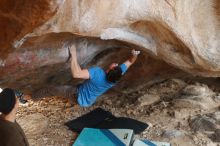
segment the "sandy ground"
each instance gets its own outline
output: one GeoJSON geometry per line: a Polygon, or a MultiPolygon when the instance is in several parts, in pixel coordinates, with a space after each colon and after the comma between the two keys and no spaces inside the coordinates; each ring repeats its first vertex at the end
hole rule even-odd
{"type": "MultiPolygon", "coordinates": [[[[218,124],[215,125],[215,129],[211,131],[207,130],[202,130],[193,131],[189,120],[198,115],[203,115],[209,113],[215,113],[219,111],[219,101],[215,102],[215,107],[209,108],[209,106],[199,106],[191,102],[186,104],[179,104],[176,99],[182,96],[183,89],[189,84],[179,79],[171,79],[149,86],[143,86],[134,91],[129,91],[117,92],[113,90],[104,95],[90,108],[82,108],[77,106],[71,107],[67,100],[60,97],[49,97],[36,102],[30,101],[26,104],[21,106],[17,114],[18,118],[17,120],[23,128],[27,136],[31,146],[71,146],[77,137],[77,133],[70,131],[63,123],[76,118],[98,107],[101,107],[111,112],[116,116],[128,117],[142,121],[151,125],[150,128],[146,129],[141,135],[135,135],[136,138],[170,142],[174,146],[218,146],[220,143],[214,142],[214,139],[209,138],[209,134],[213,134],[214,130],[219,129],[220,117],[217,118],[218,124]]],[[[201,96],[206,95],[205,99],[216,97],[218,94],[216,90],[212,92],[213,89],[205,88],[197,91],[198,88],[205,86],[198,83],[189,83],[196,86],[196,91],[190,91],[190,94],[201,96]]],[[[199,103],[204,104],[211,104],[204,101],[199,99],[199,103]]],[[[184,96],[187,100],[189,98],[184,96]]],[[[200,126],[203,124],[196,124],[200,126]]],[[[197,128],[202,129],[202,127],[197,128]]]]}

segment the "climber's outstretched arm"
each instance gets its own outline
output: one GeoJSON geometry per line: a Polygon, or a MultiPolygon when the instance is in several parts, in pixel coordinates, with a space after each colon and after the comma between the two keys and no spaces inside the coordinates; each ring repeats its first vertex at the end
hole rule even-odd
{"type": "Polygon", "coordinates": [[[70,49],[71,55],[72,56],[71,59],[71,68],[72,74],[74,78],[89,79],[89,73],[88,69],[81,69],[81,68],[77,61],[76,49],[75,45],[73,45],[68,49],[70,49]]]}
{"type": "Polygon", "coordinates": [[[137,51],[133,49],[131,53],[132,54],[130,58],[123,63],[127,66],[128,69],[134,62],[135,62],[137,58],[140,53],[140,51],[137,51]]]}

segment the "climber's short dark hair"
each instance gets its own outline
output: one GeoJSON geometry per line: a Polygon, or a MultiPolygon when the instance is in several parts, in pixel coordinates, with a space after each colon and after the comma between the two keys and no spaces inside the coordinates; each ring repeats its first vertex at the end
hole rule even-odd
{"type": "Polygon", "coordinates": [[[113,69],[109,70],[109,71],[106,76],[107,80],[112,83],[116,83],[122,76],[122,71],[120,67],[118,66],[114,67],[113,69]]]}

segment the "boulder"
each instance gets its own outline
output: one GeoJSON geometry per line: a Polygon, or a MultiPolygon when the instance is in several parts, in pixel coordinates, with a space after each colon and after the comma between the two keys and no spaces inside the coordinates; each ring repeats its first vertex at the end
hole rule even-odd
{"type": "Polygon", "coordinates": [[[217,128],[216,121],[204,115],[202,116],[203,115],[199,115],[191,119],[190,120],[189,124],[192,130],[195,132],[202,131],[200,132],[211,131],[215,131],[217,128]]]}
{"type": "Polygon", "coordinates": [[[220,142],[220,129],[216,129],[218,130],[215,130],[215,132],[211,137],[211,139],[215,142],[220,142]]]}
{"type": "Polygon", "coordinates": [[[179,69],[191,74],[206,77],[220,77],[220,55],[219,51],[220,45],[220,22],[219,18],[220,0],[208,0],[204,1],[198,0],[193,1],[189,0],[180,1],[168,0],[133,0],[129,1],[125,0],[116,0],[106,1],[94,0],[90,1],[86,0],[56,0],[34,1],[22,0],[18,1],[14,0],[4,0],[0,2],[0,24],[1,28],[0,37],[0,87],[9,87],[18,88],[31,93],[41,87],[53,84],[74,84],[69,71],[69,63],[65,63],[68,57],[67,47],[74,43],[77,47],[77,51],[79,62],[84,67],[95,65],[107,66],[109,62],[102,62],[107,58],[115,58],[111,61],[123,62],[128,56],[131,48],[141,50],[142,54],[135,68],[131,69],[131,74],[127,75],[124,81],[130,78],[131,82],[122,82],[123,87],[130,85],[136,86],[144,82],[166,76],[170,77],[180,72],[179,69]]]}
{"type": "Polygon", "coordinates": [[[157,95],[145,94],[143,95],[142,96],[138,98],[138,105],[143,106],[150,105],[155,103],[159,101],[160,100],[160,96],[157,95]]]}
{"type": "Polygon", "coordinates": [[[166,138],[170,139],[177,138],[181,137],[185,135],[184,132],[177,130],[166,130],[165,132],[164,130],[163,137],[166,138]]]}
{"type": "Polygon", "coordinates": [[[207,85],[201,84],[195,84],[191,85],[188,85],[180,91],[179,95],[177,97],[173,102],[175,107],[182,108],[200,109],[213,109],[219,106],[220,104],[220,103],[213,100],[216,95],[217,94],[210,89],[209,89],[207,85]]]}

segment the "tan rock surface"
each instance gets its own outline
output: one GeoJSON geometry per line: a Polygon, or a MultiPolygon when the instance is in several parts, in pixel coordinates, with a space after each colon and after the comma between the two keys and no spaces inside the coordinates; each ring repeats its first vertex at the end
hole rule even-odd
{"type": "Polygon", "coordinates": [[[180,0],[176,1],[170,0],[161,0],[157,1],[149,0],[128,1],[124,0],[103,1],[97,0],[90,1],[84,0],[65,0],[59,8],[56,14],[47,22],[43,25],[35,29],[32,35],[40,36],[46,33],[57,32],[69,32],[87,36],[92,36],[99,37],[106,40],[115,39],[127,42],[129,44],[134,44],[142,48],[149,53],[157,57],[174,66],[195,74],[206,76],[219,76],[220,63],[219,56],[220,37],[218,21],[219,1],[213,0],[198,0],[192,1],[188,0],[184,1],[180,0]],[[217,12],[215,11],[215,7],[217,8],[217,12]]]}
{"type": "Polygon", "coordinates": [[[33,137],[32,138],[42,134],[45,132],[49,125],[49,121],[47,117],[46,117],[40,113],[34,113],[36,114],[26,115],[24,116],[23,119],[18,120],[18,122],[24,130],[25,132],[29,137],[29,138],[33,137]]]}
{"type": "MultiPolygon", "coordinates": [[[[64,63],[68,57],[67,46],[74,43],[78,46],[79,63],[86,65],[96,57],[99,57],[97,64],[102,64],[102,59],[104,58],[101,54],[109,55],[111,48],[124,49],[121,54],[116,51],[114,53],[120,56],[126,57],[124,52],[131,48],[140,49],[145,57],[139,59],[142,64],[132,70],[139,70],[140,80],[146,81],[157,79],[162,75],[171,74],[178,71],[172,68],[172,66],[194,75],[213,77],[220,77],[220,52],[219,54],[220,43],[219,0],[176,0],[160,0],[156,1],[152,0],[113,0],[109,1],[93,0],[57,0],[53,1],[49,0],[43,1],[40,0],[32,2],[24,0],[18,2],[4,0],[0,2],[0,26],[2,26],[0,44],[2,44],[0,50],[0,83],[1,87],[9,86],[14,87],[15,85],[14,80],[17,80],[18,87],[32,92],[33,86],[42,86],[42,81],[56,79],[59,83],[68,84],[67,81],[60,81],[58,75],[50,75],[61,70],[68,70],[69,66],[64,63]],[[33,79],[43,71],[44,77],[39,77],[39,79],[33,79]],[[31,85],[27,87],[22,82],[24,80],[31,85]],[[78,37],[83,36],[83,38],[78,37]]],[[[65,73],[65,78],[69,77],[69,73],[65,73]]],[[[103,64],[107,67],[107,62],[103,64]]],[[[134,83],[142,84],[136,81],[134,83]]]]}

